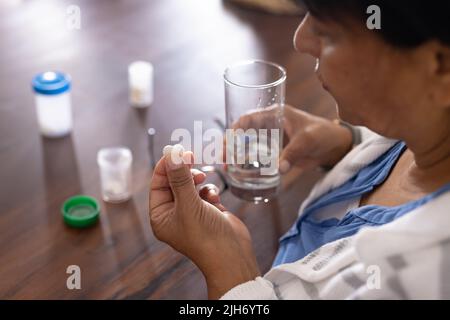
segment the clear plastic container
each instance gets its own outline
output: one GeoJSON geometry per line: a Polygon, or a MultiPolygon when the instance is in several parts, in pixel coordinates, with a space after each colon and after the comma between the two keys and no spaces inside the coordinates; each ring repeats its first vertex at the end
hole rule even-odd
{"type": "Polygon", "coordinates": [[[71,98],[70,90],[71,84],[70,76],[60,72],[45,72],[35,76],[32,83],[33,89],[35,93],[35,99],[37,118],[41,134],[47,137],[61,137],[69,134],[72,130],[72,121],[71,98]]]}
{"type": "Polygon", "coordinates": [[[113,147],[111,148],[104,148],[99,151],[97,156],[97,160],[100,170],[102,196],[104,201],[115,203],[126,201],[131,197],[131,182],[132,154],[129,149],[121,147],[113,147]]]}

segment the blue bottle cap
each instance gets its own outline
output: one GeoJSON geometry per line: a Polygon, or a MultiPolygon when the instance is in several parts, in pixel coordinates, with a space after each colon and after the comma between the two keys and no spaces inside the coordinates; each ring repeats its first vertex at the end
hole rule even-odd
{"type": "Polygon", "coordinates": [[[71,85],[71,80],[70,76],[61,72],[56,72],[51,71],[38,74],[33,78],[32,83],[33,90],[38,93],[46,95],[52,95],[59,94],[65,92],[69,90],[71,85]]]}

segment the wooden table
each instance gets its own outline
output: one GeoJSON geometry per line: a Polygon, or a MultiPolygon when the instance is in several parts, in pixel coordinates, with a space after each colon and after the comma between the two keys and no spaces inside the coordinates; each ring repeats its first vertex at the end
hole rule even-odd
{"type": "MultiPolygon", "coordinates": [[[[275,16],[236,7],[218,0],[76,0],[58,1],[4,0],[0,7],[0,298],[13,299],[51,298],[62,299],[188,299],[207,298],[205,284],[201,274],[191,262],[163,243],[156,240],[149,226],[148,209],[148,187],[151,176],[146,133],[148,127],[156,128],[155,149],[159,150],[170,142],[170,133],[176,128],[192,129],[194,120],[202,120],[204,128],[215,127],[214,117],[224,118],[224,106],[222,72],[227,65],[237,60],[251,58],[269,59],[285,66],[288,71],[287,102],[328,118],[334,115],[333,100],[322,91],[313,74],[314,59],[295,52],[291,40],[301,18],[275,16]],[[114,205],[101,202],[101,221],[95,227],[83,230],[71,229],[64,224],[60,212],[60,206],[66,198],[78,194],[86,194],[101,199],[96,153],[102,146],[126,145],[133,151],[133,198],[126,203],[114,205]],[[74,130],[70,137],[58,139],[44,139],[39,134],[30,82],[35,73],[55,69],[70,73],[73,79],[74,130]],[[139,111],[128,106],[127,65],[138,58],[151,61],[155,68],[155,102],[149,110],[139,111]],[[71,3],[81,8],[81,29],[69,31],[65,28],[66,10],[71,3]],[[81,290],[68,290],[66,286],[66,267],[77,264],[81,269],[81,290]]],[[[269,269],[277,249],[277,240],[293,223],[299,206],[320,174],[312,172],[299,176],[292,175],[284,180],[284,188],[276,201],[257,205],[244,202],[226,192],[223,196],[223,203],[241,218],[251,231],[259,264],[264,272],[269,269]]]]}

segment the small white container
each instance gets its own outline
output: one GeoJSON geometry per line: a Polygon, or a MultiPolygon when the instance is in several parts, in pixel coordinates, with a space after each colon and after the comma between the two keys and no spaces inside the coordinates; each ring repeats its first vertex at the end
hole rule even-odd
{"type": "Polygon", "coordinates": [[[129,65],[128,69],[129,83],[129,101],[132,106],[140,108],[144,108],[150,106],[153,102],[153,67],[151,63],[143,61],[135,61],[129,65]]]}
{"type": "Polygon", "coordinates": [[[35,93],[35,100],[38,122],[41,134],[47,137],[61,137],[69,134],[72,130],[72,121],[71,98],[70,91],[71,83],[71,79],[69,75],[59,72],[45,72],[35,76],[32,82],[32,86],[35,93]]]}
{"type": "Polygon", "coordinates": [[[111,148],[104,148],[99,151],[97,155],[97,160],[100,170],[102,196],[104,201],[115,203],[126,201],[131,197],[131,182],[132,154],[129,149],[121,147],[113,147],[111,148]]]}

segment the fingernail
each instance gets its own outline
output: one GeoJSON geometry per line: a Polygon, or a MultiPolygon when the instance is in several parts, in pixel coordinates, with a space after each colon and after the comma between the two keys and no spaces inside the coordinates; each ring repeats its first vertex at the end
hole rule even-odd
{"type": "Polygon", "coordinates": [[[192,157],[193,159],[193,154],[190,152],[184,152],[183,156],[182,154],[182,159],[183,163],[188,165],[192,165],[194,161],[193,161],[192,157]]]}
{"type": "Polygon", "coordinates": [[[168,158],[168,166],[170,170],[175,170],[181,168],[183,165],[183,160],[184,148],[181,144],[176,144],[171,148],[170,155],[168,158]]]}
{"type": "Polygon", "coordinates": [[[289,171],[291,166],[289,162],[287,160],[283,160],[280,162],[279,169],[280,173],[284,174],[285,173],[289,171]]]}

